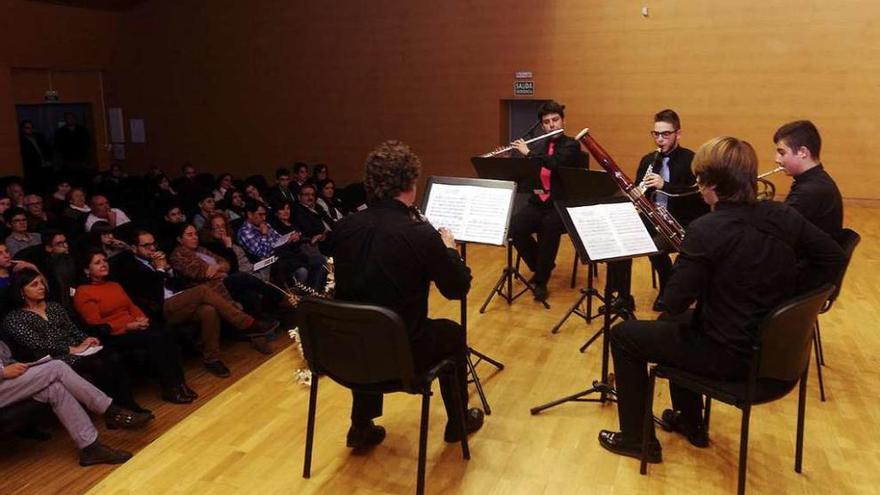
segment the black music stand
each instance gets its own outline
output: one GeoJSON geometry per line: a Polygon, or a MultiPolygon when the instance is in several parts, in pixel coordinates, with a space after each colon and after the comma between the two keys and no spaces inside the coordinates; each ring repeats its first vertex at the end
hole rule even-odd
{"type": "MultiPolygon", "coordinates": [[[[517,194],[530,195],[534,192],[529,188],[535,177],[539,176],[541,168],[540,163],[532,159],[521,157],[516,158],[472,157],[471,161],[474,168],[480,178],[510,181],[517,183],[517,194]]],[[[484,313],[488,305],[496,294],[506,301],[508,305],[527,292],[534,294],[535,287],[518,271],[518,267],[513,263],[513,248],[509,238],[505,238],[507,253],[507,265],[480,309],[480,313],[484,313]],[[514,278],[526,287],[514,294],[513,285],[514,278]]],[[[540,302],[547,309],[551,308],[545,300],[540,302]]]]}
{"type": "MultiPolygon", "coordinates": [[[[566,402],[597,402],[604,403],[610,400],[614,400],[615,390],[609,383],[608,363],[609,359],[609,342],[607,336],[608,332],[613,324],[621,318],[632,318],[632,314],[628,309],[607,304],[603,316],[603,326],[581,348],[581,352],[585,351],[588,346],[601,336],[603,340],[601,370],[601,378],[592,382],[593,387],[529,409],[532,415],[536,415],[545,410],[566,402]],[[594,393],[600,394],[599,398],[585,398],[594,393]]],[[[577,253],[583,259],[595,262],[606,262],[618,261],[656,254],[658,251],[655,244],[651,240],[652,250],[643,250],[635,252],[631,250],[620,256],[605,257],[597,255],[591,257],[577,224],[571,217],[570,209],[577,206],[559,207],[563,221],[570,234],[574,236],[575,246],[577,253]]],[[[586,207],[619,203],[630,203],[626,198],[604,198],[594,201],[589,205],[576,205],[586,207]]],[[[650,235],[641,220],[634,207],[629,227],[634,228],[641,226],[641,232],[650,239],[650,235]]],[[[613,294],[611,289],[606,283],[603,296],[606,301],[612,300],[613,294]]],[[[617,226],[609,225],[612,229],[617,226]]]]}
{"type": "MultiPolygon", "coordinates": [[[[428,181],[423,199],[423,210],[427,218],[437,227],[446,227],[451,228],[458,244],[463,262],[467,265],[467,246],[468,242],[493,245],[502,245],[507,238],[510,217],[513,206],[513,197],[516,185],[509,181],[431,176],[428,181]],[[481,214],[470,216],[468,209],[473,204],[468,202],[467,191],[460,196],[448,193],[455,193],[455,187],[464,190],[470,188],[479,188],[470,192],[485,200],[489,190],[506,191],[506,205],[499,192],[500,203],[493,201],[487,206],[498,214],[487,214],[486,203],[481,204],[481,214]],[[445,221],[449,221],[453,225],[441,225],[445,221]],[[496,233],[493,240],[487,233],[496,233]]],[[[484,360],[499,370],[504,370],[504,364],[468,346],[467,364],[468,372],[472,378],[467,382],[474,384],[486,414],[491,416],[491,410],[475,367],[484,360]],[[476,363],[471,357],[477,356],[476,363]]],[[[467,295],[461,298],[460,313],[460,323],[467,334],[467,295]]]]}
{"type": "MultiPolygon", "coordinates": [[[[566,224],[565,219],[569,217],[563,213],[564,208],[594,204],[599,198],[622,197],[622,192],[609,174],[604,171],[592,171],[584,168],[560,167],[558,171],[566,197],[566,201],[556,201],[555,205],[560,214],[570,238],[574,241],[573,227],[570,222],[566,224]]],[[[574,278],[576,274],[578,260],[588,265],[587,283],[585,287],[580,289],[580,297],[551,329],[551,333],[556,334],[571,315],[575,314],[589,323],[601,313],[593,313],[593,298],[597,298],[600,302],[605,303],[603,295],[593,287],[593,263],[576,252],[576,258],[572,278],[572,287],[574,287],[574,278]]]]}

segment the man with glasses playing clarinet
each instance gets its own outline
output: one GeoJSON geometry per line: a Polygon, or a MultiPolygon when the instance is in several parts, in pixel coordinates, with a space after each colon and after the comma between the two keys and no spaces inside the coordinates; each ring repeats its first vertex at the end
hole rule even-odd
{"type": "MultiPolygon", "coordinates": [[[[514,141],[511,145],[524,156],[538,161],[542,167],[539,177],[534,178],[533,194],[529,198],[529,202],[512,217],[510,233],[513,243],[520,255],[534,275],[531,280],[534,285],[535,300],[544,301],[548,295],[547,283],[554,268],[561,237],[565,230],[563,223],[554,206],[554,199],[561,199],[561,183],[558,171],[559,167],[587,167],[587,155],[581,151],[578,141],[561,133],[552,137],[532,143],[531,147],[522,139],[514,141]],[[537,240],[533,239],[532,234],[537,234],[537,240]]],[[[538,117],[544,132],[549,133],[564,128],[564,106],[550,99],[538,108],[538,117]]]]}

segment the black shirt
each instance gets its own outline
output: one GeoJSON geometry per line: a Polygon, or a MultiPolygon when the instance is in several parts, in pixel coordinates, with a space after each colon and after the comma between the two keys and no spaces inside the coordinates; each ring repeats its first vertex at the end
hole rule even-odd
{"type": "Polygon", "coordinates": [[[344,300],[379,305],[396,311],[406,323],[411,343],[419,339],[422,323],[427,317],[430,282],[434,282],[442,294],[449,299],[461,299],[470,289],[470,270],[461,259],[457,251],[444,245],[438,232],[429,224],[413,220],[407,207],[399,201],[392,199],[371,204],[370,208],[345,217],[337,223],[328,240],[328,253],[334,257],[337,298],[344,300]]]}
{"type": "MultiPolygon", "coordinates": [[[[547,139],[533,145],[527,157],[535,160],[551,171],[550,182],[550,197],[543,203],[537,194],[532,194],[529,199],[531,203],[551,207],[554,200],[565,200],[565,195],[562,182],[558,172],[559,167],[577,167],[581,168],[588,167],[588,156],[582,152],[578,141],[561,133],[557,138],[547,139]],[[553,145],[553,155],[548,154],[551,141],[553,145]]],[[[530,190],[544,189],[539,175],[531,180],[530,190]]]]}
{"type": "Polygon", "coordinates": [[[697,300],[693,324],[714,340],[739,353],[749,353],[758,336],[754,332],[754,324],[776,306],[787,299],[826,283],[833,283],[845,261],[844,254],[835,241],[792,209],[782,204],[768,201],[760,201],[753,204],[719,203],[714,210],[691,223],[664,294],[663,301],[671,313],[681,313],[697,300]]]}
{"type": "Polygon", "coordinates": [[[843,214],[843,208],[841,194],[836,184],[821,164],[820,164],[795,177],[791,190],[785,200],[785,204],[789,205],[814,224],[833,238],[838,239],[842,230],[843,214]]]}

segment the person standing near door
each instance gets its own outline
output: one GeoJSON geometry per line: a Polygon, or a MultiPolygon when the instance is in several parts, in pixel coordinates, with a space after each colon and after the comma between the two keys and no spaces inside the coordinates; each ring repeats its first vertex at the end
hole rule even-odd
{"type": "Polygon", "coordinates": [[[24,176],[28,186],[42,192],[52,166],[52,149],[43,134],[36,131],[32,120],[23,120],[20,124],[20,146],[24,176]]]}
{"type": "Polygon", "coordinates": [[[63,172],[67,174],[74,175],[81,174],[88,167],[87,163],[91,146],[91,138],[86,128],[78,123],[75,115],[69,111],[64,114],[65,125],[57,129],[54,136],[54,145],[61,159],[63,172]]]}

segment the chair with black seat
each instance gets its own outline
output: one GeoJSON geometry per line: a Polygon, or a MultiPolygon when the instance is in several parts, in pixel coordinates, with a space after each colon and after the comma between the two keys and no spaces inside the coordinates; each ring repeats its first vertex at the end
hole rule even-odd
{"type": "Polygon", "coordinates": [[[644,422],[642,456],[640,472],[646,475],[648,447],[653,420],[652,408],[656,378],[665,378],[671,382],[706,396],[703,426],[708,433],[712,398],[737,407],[742,410],[738,484],[738,494],[743,494],[745,490],[749,421],[752,406],[777,400],[787,395],[799,382],[799,392],[796,439],[795,471],[800,473],[802,464],[806,385],[816,318],[833,290],[833,285],[827,285],[785,302],[769,313],[756,327],[759,340],[753,347],[747,381],[726,381],[709,378],[668,366],[654,365],[650,371],[644,422]]]}
{"type": "MultiPolygon", "coordinates": [[[[861,239],[860,235],[851,229],[842,229],[841,234],[837,240],[841,248],[844,252],[846,262],[835,283],[835,288],[823,307],[819,314],[824,314],[830,310],[840,293],[845,275],[855,250],[861,239]]],[[[814,344],[817,366],[816,365],[820,390],[820,398],[823,403],[826,399],[825,395],[824,384],[821,367],[825,365],[824,352],[821,337],[818,317],[815,324],[814,344]]]]}
{"type": "MultiPolygon", "coordinates": [[[[341,385],[355,391],[373,393],[403,392],[422,396],[417,483],[417,494],[424,493],[425,467],[431,384],[442,373],[449,373],[457,380],[457,369],[452,359],[439,361],[427,373],[417,374],[415,367],[406,327],[402,319],[394,311],[378,306],[305,297],[297,308],[297,319],[304,355],[312,373],[303,474],[303,478],[309,478],[315,423],[315,416],[319,377],[325,375],[341,385]]],[[[462,455],[466,459],[470,458],[465,427],[464,404],[456,404],[456,408],[460,413],[462,455]]]]}

